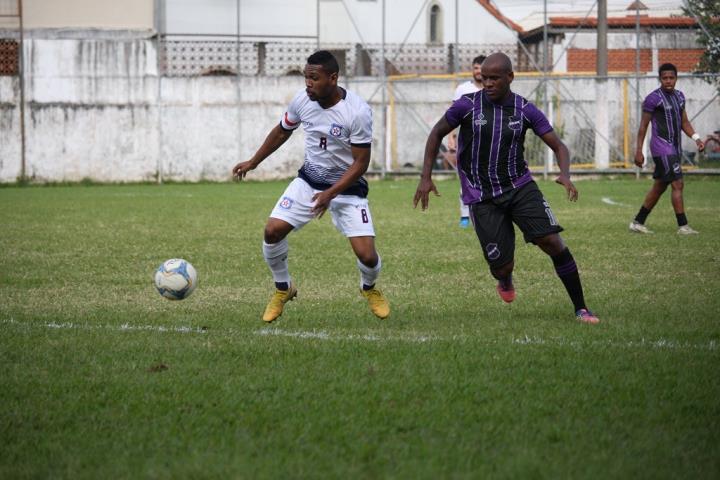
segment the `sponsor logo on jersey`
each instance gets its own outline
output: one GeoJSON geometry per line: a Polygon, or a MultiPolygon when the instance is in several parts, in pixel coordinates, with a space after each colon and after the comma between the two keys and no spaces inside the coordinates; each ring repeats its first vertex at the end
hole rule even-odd
{"type": "Polygon", "coordinates": [[[521,120],[517,117],[513,116],[509,118],[508,125],[509,128],[516,131],[521,130],[522,126],[521,120]]]}
{"type": "Polygon", "coordinates": [[[338,124],[332,123],[330,129],[329,134],[335,137],[340,137],[342,134],[343,126],[338,124]]]}
{"type": "Polygon", "coordinates": [[[491,243],[486,246],[486,250],[488,257],[488,259],[493,260],[495,260],[499,258],[501,254],[500,249],[499,249],[497,244],[495,243],[491,243]]]}
{"type": "Polygon", "coordinates": [[[481,112],[474,121],[474,124],[477,126],[483,126],[487,124],[487,120],[485,120],[484,116],[481,112]]]}
{"type": "Polygon", "coordinates": [[[280,208],[282,208],[288,210],[291,208],[294,202],[291,198],[284,196],[279,203],[280,208]]]}

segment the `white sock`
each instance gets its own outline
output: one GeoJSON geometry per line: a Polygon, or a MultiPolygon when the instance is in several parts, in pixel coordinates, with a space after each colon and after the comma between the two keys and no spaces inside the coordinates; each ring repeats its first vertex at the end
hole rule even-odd
{"type": "Polygon", "coordinates": [[[460,206],[460,216],[463,217],[469,217],[469,207],[463,203],[462,199],[461,197],[459,202],[460,206]]]}
{"type": "Polygon", "coordinates": [[[288,262],[287,258],[289,249],[287,239],[285,238],[279,242],[274,244],[270,244],[263,242],[263,256],[272,273],[273,279],[275,283],[291,282],[288,267],[288,262]]]}
{"type": "Polygon", "coordinates": [[[381,270],[381,266],[382,264],[381,259],[378,255],[378,261],[375,267],[369,267],[365,265],[359,260],[357,260],[357,265],[360,271],[361,281],[361,290],[365,284],[365,286],[372,286],[375,284],[381,270]]]}

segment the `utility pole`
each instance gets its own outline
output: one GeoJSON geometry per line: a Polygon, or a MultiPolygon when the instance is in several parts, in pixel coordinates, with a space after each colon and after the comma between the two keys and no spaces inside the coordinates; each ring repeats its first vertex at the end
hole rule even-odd
{"type": "MultiPolygon", "coordinates": [[[[548,52],[548,29],[547,6],[547,0],[544,0],[543,5],[543,101],[545,113],[549,115],[548,88],[548,67],[549,63],[548,52]]],[[[552,160],[552,152],[550,148],[547,148],[546,151],[543,172],[543,176],[544,180],[547,180],[551,162],[552,160]]]]}
{"type": "Polygon", "coordinates": [[[383,180],[386,176],[386,173],[389,167],[388,163],[390,160],[387,154],[388,142],[387,119],[387,101],[386,96],[387,84],[387,80],[385,58],[385,35],[386,31],[385,20],[385,0],[381,0],[381,23],[381,57],[380,61],[381,77],[381,93],[382,97],[381,101],[382,105],[382,123],[383,141],[382,148],[380,152],[380,161],[383,180]]]}
{"type": "Polygon", "coordinates": [[[597,169],[606,169],[610,167],[609,132],[608,89],[608,53],[607,36],[608,32],[607,19],[607,0],[598,0],[597,36],[596,93],[596,114],[595,137],[595,165],[597,169]]]}

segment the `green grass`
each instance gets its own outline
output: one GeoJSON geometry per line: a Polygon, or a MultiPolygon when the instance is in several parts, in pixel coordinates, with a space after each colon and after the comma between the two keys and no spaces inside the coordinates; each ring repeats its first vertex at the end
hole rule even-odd
{"type": "Polygon", "coordinates": [[[473,232],[457,228],[457,182],[437,182],[442,194],[425,213],[411,209],[415,180],[373,182],[370,197],[384,267],[379,284],[393,304],[389,320],[374,319],[357,290],[358,274],[349,245],[326,216],[290,236],[290,266],[300,294],[271,328],[259,320],[273,287],[261,253],[262,225],[286,182],[203,185],[76,186],[0,188],[0,478],[599,478],[718,478],[720,474],[720,251],[719,181],[693,178],[686,180],[687,214],[700,236],[679,237],[667,195],[648,219],[655,236],[630,235],[626,229],[651,183],[647,180],[579,181],[580,202],[566,202],[558,185],[540,182],[581,270],[588,304],[603,320],[597,327],[579,324],[550,260],[535,247],[519,243],[516,252],[518,298],[511,306],[500,302],[473,232]],[[189,299],[177,303],[162,299],[151,286],[152,272],[164,259],[181,256],[198,268],[201,285],[189,299]],[[603,204],[603,196],[621,205],[603,204]]]}

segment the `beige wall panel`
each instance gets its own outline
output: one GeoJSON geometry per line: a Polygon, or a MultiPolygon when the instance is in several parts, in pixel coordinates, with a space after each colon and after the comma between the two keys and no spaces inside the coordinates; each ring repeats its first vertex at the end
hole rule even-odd
{"type": "Polygon", "coordinates": [[[153,0],[23,0],[23,15],[25,28],[80,28],[135,29],[153,29],[153,0]]]}

